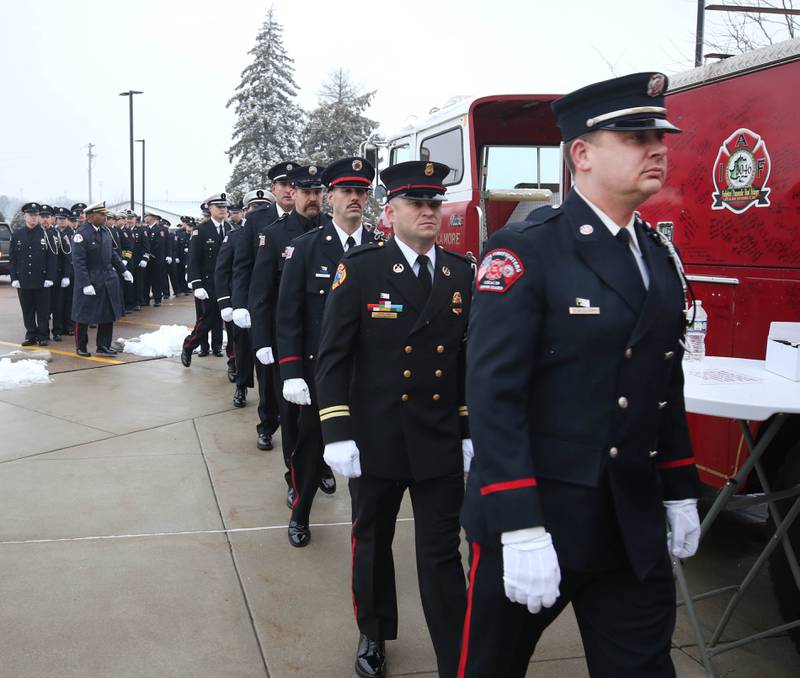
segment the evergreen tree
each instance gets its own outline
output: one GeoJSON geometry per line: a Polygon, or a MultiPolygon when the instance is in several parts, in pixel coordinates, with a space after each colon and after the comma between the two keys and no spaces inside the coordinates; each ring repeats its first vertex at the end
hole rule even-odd
{"type": "Polygon", "coordinates": [[[227,151],[230,162],[235,163],[227,191],[239,194],[267,185],[267,171],[273,165],[284,160],[294,159],[299,155],[301,134],[305,121],[305,113],[295,101],[298,87],[294,79],[294,65],[283,44],[283,28],[276,20],[274,8],[270,7],[254,46],[249,52],[253,57],[253,62],[242,71],[240,84],[226,106],[233,105],[237,118],[232,136],[234,144],[227,151]]]}
{"type": "Polygon", "coordinates": [[[329,74],[319,93],[318,107],[310,113],[303,135],[303,154],[307,160],[324,165],[336,159],[357,154],[360,143],[366,140],[377,127],[377,122],[364,116],[364,112],[369,106],[376,92],[372,91],[365,92],[349,80],[349,73],[340,67],[329,74]]]}

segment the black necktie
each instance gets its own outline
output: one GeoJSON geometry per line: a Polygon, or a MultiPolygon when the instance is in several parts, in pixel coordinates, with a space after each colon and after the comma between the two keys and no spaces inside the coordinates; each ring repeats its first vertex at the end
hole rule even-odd
{"type": "Polygon", "coordinates": [[[349,251],[348,250],[356,245],[355,238],[354,240],[353,236],[348,236],[346,240],[345,247],[345,251],[349,251]]]}
{"type": "Polygon", "coordinates": [[[428,267],[430,259],[425,255],[419,255],[417,261],[419,268],[417,276],[425,293],[426,297],[429,296],[432,289],[432,281],[428,267]]]}

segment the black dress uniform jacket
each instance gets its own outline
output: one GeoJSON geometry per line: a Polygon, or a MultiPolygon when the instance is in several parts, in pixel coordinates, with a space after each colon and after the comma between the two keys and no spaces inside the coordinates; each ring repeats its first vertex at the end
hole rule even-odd
{"type": "Polygon", "coordinates": [[[119,275],[125,271],[125,266],[119,255],[114,251],[111,234],[106,227],[97,228],[85,221],[78,229],[73,239],[72,248],[72,258],[75,279],[74,283],[72,317],[78,323],[103,323],[112,322],[123,315],[123,306],[119,275]],[[96,293],[95,297],[83,294],[83,288],[93,284],[96,293]]]}
{"type": "Polygon", "coordinates": [[[58,271],[58,258],[51,241],[48,245],[48,235],[42,226],[38,225],[32,228],[22,227],[14,230],[11,237],[9,252],[11,281],[18,281],[21,289],[30,289],[43,288],[45,280],[53,281],[54,285],[59,283],[56,279],[58,271]]]}
{"type": "Polygon", "coordinates": [[[421,481],[463,471],[461,440],[469,436],[464,393],[465,335],[469,311],[473,269],[468,259],[437,246],[433,287],[427,302],[422,286],[393,238],[386,242],[359,246],[346,253],[337,271],[324,314],[317,366],[320,417],[325,443],[354,439],[359,447],[362,473],[370,476],[421,481]]]}
{"type": "Polygon", "coordinates": [[[237,244],[244,232],[242,228],[236,228],[227,233],[218,252],[215,271],[215,289],[217,296],[216,300],[221,310],[227,308],[231,308],[231,289],[233,261],[237,244]]]}
{"type": "MultiPolygon", "coordinates": [[[[286,257],[278,297],[276,330],[280,372],[283,381],[292,378],[302,378],[311,386],[314,380],[315,360],[319,345],[323,314],[335,272],[344,252],[340,238],[331,221],[291,241],[290,250],[286,257]]],[[[376,241],[375,234],[362,227],[362,246],[376,241]]]]}
{"type": "Polygon", "coordinates": [[[271,203],[267,203],[262,207],[247,214],[243,228],[245,234],[235,254],[233,269],[231,303],[234,309],[243,308],[248,308],[248,298],[251,282],[251,276],[255,262],[260,235],[263,229],[278,220],[277,207],[271,203]]]}
{"type": "Polygon", "coordinates": [[[62,270],[61,277],[68,277],[71,281],[74,277],[74,272],[72,262],[72,240],[76,231],[70,226],[66,226],[60,233],[61,246],[63,254],[62,265],[62,270]]]}
{"type": "Polygon", "coordinates": [[[216,301],[215,272],[217,257],[225,235],[226,225],[222,223],[222,234],[219,233],[213,221],[209,219],[208,221],[200,223],[193,229],[190,241],[190,248],[188,264],[188,275],[192,289],[204,288],[208,294],[209,299],[216,301]]]}
{"type": "Polygon", "coordinates": [[[561,564],[578,571],[592,570],[611,544],[617,544],[640,579],[665,558],[665,500],[697,497],[699,488],[684,410],[681,338],[684,330],[683,289],[667,250],[648,227],[637,219],[634,230],[651,280],[647,292],[626,245],[619,243],[590,207],[573,191],[560,208],[541,208],[528,222],[509,225],[490,238],[478,278],[469,329],[467,394],[475,452],[469,476],[462,518],[470,542],[499,537],[499,533],[542,525],[551,533],[561,564]],[[493,256],[508,268],[490,284],[482,285],[481,270],[493,256]]]}

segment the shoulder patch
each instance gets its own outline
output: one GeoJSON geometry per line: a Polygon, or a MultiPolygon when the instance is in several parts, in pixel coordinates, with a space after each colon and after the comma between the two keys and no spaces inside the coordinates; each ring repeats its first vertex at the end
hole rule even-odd
{"type": "Polygon", "coordinates": [[[82,235],[79,234],[75,234],[73,238],[73,242],[76,243],[80,243],[84,240],[83,239],[82,235]]]}
{"type": "Polygon", "coordinates": [[[524,267],[518,255],[509,249],[495,249],[486,253],[478,269],[476,280],[476,291],[487,292],[504,293],[514,285],[524,274],[524,267]]]}
{"type": "Polygon", "coordinates": [[[347,275],[347,271],[346,267],[344,263],[339,263],[331,287],[331,292],[339,287],[345,282],[347,275]]]}

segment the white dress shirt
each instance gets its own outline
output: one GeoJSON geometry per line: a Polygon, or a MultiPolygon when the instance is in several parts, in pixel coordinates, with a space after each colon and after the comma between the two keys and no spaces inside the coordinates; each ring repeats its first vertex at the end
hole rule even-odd
{"type": "MultiPolygon", "coordinates": [[[[394,239],[407,261],[414,274],[418,277],[419,271],[419,264],[417,260],[419,254],[406,244],[395,234],[394,239]]],[[[429,260],[428,269],[433,282],[434,277],[436,258],[435,243],[426,254],[429,260]]]]}
{"type": "Polygon", "coordinates": [[[219,235],[224,236],[224,231],[223,224],[222,222],[218,222],[212,218],[211,220],[215,227],[219,235]]]}
{"type": "Polygon", "coordinates": [[[342,229],[334,222],[333,223],[334,228],[341,242],[343,250],[347,251],[347,247],[346,242],[348,237],[352,237],[355,242],[355,246],[362,244],[363,225],[360,225],[353,234],[349,234],[342,229]]]}
{"type": "MultiPolygon", "coordinates": [[[[649,290],[649,274],[638,241],[634,227],[635,214],[632,214],[629,221],[625,226],[628,230],[630,236],[629,243],[630,248],[633,253],[643,281],[645,288],[649,290]]],[[[595,205],[574,186],[573,188],[577,193],[595,213],[607,228],[612,236],[616,237],[621,229],[611,218],[595,205]]]]}

